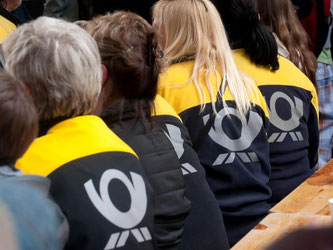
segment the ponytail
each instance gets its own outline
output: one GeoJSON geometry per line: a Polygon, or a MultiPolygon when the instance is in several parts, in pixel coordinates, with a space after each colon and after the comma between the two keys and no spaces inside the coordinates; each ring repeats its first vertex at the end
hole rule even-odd
{"type": "Polygon", "coordinates": [[[216,0],[215,3],[220,13],[228,34],[229,41],[233,49],[239,48],[243,48],[245,52],[250,58],[251,61],[258,65],[268,67],[273,71],[279,70],[278,53],[278,49],[276,41],[273,35],[259,19],[259,16],[255,9],[253,0],[216,0]]]}

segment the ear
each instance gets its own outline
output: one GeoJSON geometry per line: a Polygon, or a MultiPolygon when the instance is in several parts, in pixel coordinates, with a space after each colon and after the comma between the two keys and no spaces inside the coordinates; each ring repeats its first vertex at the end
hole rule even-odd
{"type": "Polygon", "coordinates": [[[29,87],[27,85],[23,84],[22,85],[22,86],[27,95],[32,98],[31,92],[29,87]]]}
{"type": "Polygon", "coordinates": [[[102,74],[102,86],[104,86],[107,81],[108,77],[108,71],[105,65],[103,64],[101,64],[102,74]]]}

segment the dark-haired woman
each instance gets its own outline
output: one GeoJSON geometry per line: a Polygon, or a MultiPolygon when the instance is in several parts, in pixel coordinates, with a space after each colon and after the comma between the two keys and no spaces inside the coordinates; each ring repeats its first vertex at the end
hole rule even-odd
{"type": "Polygon", "coordinates": [[[191,147],[191,143],[186,129],[178,116],[168,103],[161,97],[156,95],[158,78],[162,64],[160,59],[162,52],[158,49],[156,35],[152,27],[142,17],[130,12],[117,12],[98,17],[85,24],[79,23],[95,38],[100,51],[104,68],[104,83],[100,102],[102,110],[101,117],[115,133],[134,149],[138,155],[155,194],[154,202],[156,243],[158,249],[213,250],[227,249],[228,245],[222,217],[215,199],[205,179],[205,174],[197,156],[191,147]],[[184,196],[186,189],[186,197],[192,202],[191,214],[187,217],[190,207],[190,203],[184,196]]]}
{"type": "Polygon", "coordinates": [[[314,87],[310,80],[290,61],[282,57],[278,57],[277,44],[272,34],[259,19],[254,0],[221,0],[216,2],[228,33],[230,42],[234,50],[234,57],[238,68],[254,78],[266,100],[270,115],[270,125],[268,133],[270,156],[272,171],[269,184],[272,190],[272,197],[270,202],[273,206],[311,175],[317,162],[318,140],[318,98],[314,87]]]}
{"type": "Polygon", "coordinates": [[[0,44],[2,44],[3,40],[16,29],[16,26],[20,24],[20,20],[10,13],[11,12],[13,11],[21,5],[21,0],[1,0],[0,3],[0,44]]]}

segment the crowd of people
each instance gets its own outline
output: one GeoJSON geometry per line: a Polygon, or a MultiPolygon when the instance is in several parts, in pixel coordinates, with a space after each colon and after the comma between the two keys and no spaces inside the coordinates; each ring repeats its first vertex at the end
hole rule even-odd
{"type": "MultiPolygon", "coordinates": [[[[299,20],[302,8],[290,0],[167,0],[135,2],[134,6],[127,6],[125,1],[114,1],[115,6],[106,6],[103,1],[46,0],[38,18],[29,13],[29,5],[23,1],[1,0],[0,5],[0,58],[3,69],[0,73],[0,129],[2,136],[0,143],[0,220],[3,225],[0,230],[0,244],[9,249],[105,249],[224,250],[233,246],[268,214],[269,210],[332,158],[333,64],[330,51],[330,24],[327,24],[326,42],[317,55],[305,22],[299,20]]],[[[308,12],[330,9],[325,0],[322,6],[312,1],[308,12]]],[[[276,249],[285,243],[278,243],[270,249],[276,249]]],[[[288,242],[299,239],[291,236],[288,242]]]]}

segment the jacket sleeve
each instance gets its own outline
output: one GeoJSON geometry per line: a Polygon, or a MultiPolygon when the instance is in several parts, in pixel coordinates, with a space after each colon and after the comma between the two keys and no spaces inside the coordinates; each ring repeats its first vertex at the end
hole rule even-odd
{"type": "Polygon", "coordinates": [[[307,127],[308,125],[309,139],[309,145],[308,156],[311,169],[315,167],[318,161],[318,157],[319,137],[319,125],[318,104],[318,98],[316,93],[314,89],[312,92],[313,97],[312,98],[310,110],[308,120],[307,127]]]}

